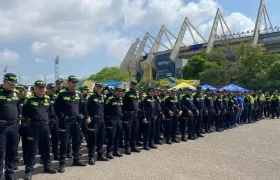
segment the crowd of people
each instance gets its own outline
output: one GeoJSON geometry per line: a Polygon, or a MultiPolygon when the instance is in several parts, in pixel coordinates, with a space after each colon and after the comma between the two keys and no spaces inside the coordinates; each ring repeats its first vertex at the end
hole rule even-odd
{"type": "Polygon", "coordinates": [[[3,163],[5,155],[5,180],[15,180],[14,170],[18,169],[19,157],[18,151],[19,141],[21,141],[25,168],[25,180],[30,180],[34,171],[35,159],[39,149],[45,173],[53,174],[65,172],[66,158],[73,158],[73,166],[95,165],[95,153],[98,161],[108,161],[114,158],[123,156],[119,149],[124,147],[126,156],[132,153],[140,153],[139,145],[145,150],[157,149],[157,145],[178,143],[203,138],[205,133],[219,132],[257,121],[270,116],[279,118],[278,108],[279,104],[278,91],[274,92],[272,96],[268,93],[256,92],[235,92],[221,91],[213,92],[209,89],[202,91],[202,86],[197,86],[195,91],[187,87],[180,89],[162,90],[158,88],[150,87],[146,89],[139,87],[137,81],[131,81],[129,90],[125,90],[121,87],[109,88],[105,86],[100,82],[96,82],[92,92],[86,87],[77,90],[78,77],[68,76],[67,84],[64,88],[63,79],[58,78],[54,83],[45,84],[42,80],[37,80],[31,90],[33,94],[27,95],[28,87],[23,85],[17,85],[17,76],[12,73],[7,73],[0,88],[0,179],[3,173],[3,163]],[[81,161],[79,150],[84,139],[86,141],[88,150],[88,164],[81,161]],[[57,170],[51,167],[51,152],[54,156],[54,160],[59,160],[59,166],[57,170]],[[106,150],[102,147],[106,144],[106,150]]]}

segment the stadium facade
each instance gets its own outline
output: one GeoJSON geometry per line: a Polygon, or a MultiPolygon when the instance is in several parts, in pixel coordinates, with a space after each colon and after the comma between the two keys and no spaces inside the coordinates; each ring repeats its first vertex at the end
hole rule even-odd
{"type": "Polygon", "coordinates": [[[260,43],[264,44],[268,51],[279,53],[280,51],[280,28],[276,26],[272,26],[266,7],[263,0],[261,0],[254,29],[250,31],[237,33],[232,33],[222,15],[220,9],[217,9],[213,24],[208,41],[204,38],[192,24],[187,16],[184,21],[177,37],[170,32],[163,24],[156,38],[152,36],[147,32],[142,40],[138,39],[132,44],[122,62],[120,68],[133,74],[138,80],[146,73],[150,74],[150,79],[156,79],[158,80],[171,77],[182,78],[182,69],[189,58],[202,52],[210,53],[213,48],[227,44],[238,44],[241,42],[251,43],[254,45],[260,43]],[[193,40],[194,44],[188,46],[183,43],[184,36],[188,30],[193,40]],[[166,36],[170,44],[171,49],[161,42],[163,36],[166,36]],[[176,39],[176,43],[171,43],[169,36],[171,36],[176,39]],[[159,52],[159,47],[164,46],[168,50],[159,52]],[[262,19],[264,19],[265,29],[261,30],[262,19]],[[218,35],[218,29],[219,25],[221,28],[222,35],[218,35]],[[202,41],[202,43],[198,43],[195,37],[199,37],[202,41]],[[148,46],[146,42],[152,42],[152,47],[148,46]],[[144,51],[149,47],[149,52],[144,51]]]}

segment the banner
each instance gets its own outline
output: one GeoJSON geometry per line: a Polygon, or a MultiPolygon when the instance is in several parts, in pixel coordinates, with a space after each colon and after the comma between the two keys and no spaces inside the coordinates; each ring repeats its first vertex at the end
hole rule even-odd
{"type": "MultiPolygon", "coordinates": [[[[192,86],[196,86],[201,82],[198,80],[190,80],[178,79],[176,80],[177,84],[183,83],[183,82],[188,84],[192,86]]],[[[161,82],[160,80],[160,86],[165,87],[169,86],[170,82],[166,80],[162,80],[161,82]]]]}
{"type": "Polygon", "coordinates": [[[169,54],[162,56],[157,56],[155,60],[156,61],[157,73],[157,78],[158,80],[166,78],[173,77],[175,76],[175,64],[171,59],[170,61],[169,54]]]}

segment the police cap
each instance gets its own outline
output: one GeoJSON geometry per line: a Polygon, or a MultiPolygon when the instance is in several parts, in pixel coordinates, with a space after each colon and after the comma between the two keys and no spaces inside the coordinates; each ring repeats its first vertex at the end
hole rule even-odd
{"type": "Polygon", "coordinates": [[[171,93],[176,93],[178,91],[175,89],[171,89],[171,93]]]}
{"type": "Polygon", "coordinates": [[[68,77],[68,81],[75,82],[79,82],[78,78],[76,76],[72,75],[68,77]]]}
{"type": "Polygon", "coordinates": [[[133,85],[137,85],[138,83],[136,80],[132,80],[131,83],[133,85]]]}
{"type": "Polygon", "coordinates": [[[62,78],[58,78],[55,82],[57,84],[62,84],[63,83],[63,79],[62,78]]]}
{"type": "Polygon", "coordinates": [[[98,87],[103,87],[103,83],[99,81],[95,83],[95,86],[98,87]]]}
{"type": "Polygon", "coordinates": [[[203,86],[199,85],[195,88],[201,90],[203,88],[201,87],[203,86]]]}
{"type": "Polygon", "coordinates": [[[12,73],[8,73],[4,75],[4,80],[5,80],[12,84],[17,84],[18,83],[17,78],[18,77],[14,74],[12,73]]]}
{"type": "Polygon", "coordinates": [[[56,88],[56,87],[54,83],[50,83],[48,84],[47,85],[47,89],[55,90],[56,88]]]}
{"type": "Polygon", "coordinates": [[[88,86],[87,86],[83,86],[83,90],[87,90],[88,92],[89,88],[88,86]]]}
{"type": "Polygon", "coordinates": [[[123,91],[123,88],[119,86],[117,86],[113,89],[116,91],[123,91]]]}
{"type": "Polygon", "coordinates": [[[155,88],[153,87],[149,87],[147,90],[148,92],[153,91],[155,91],[155,88]]]}
{"type": "Polygon", "coordinates": [[[21,84],[20,84],[16,86],[16,89],[21,92],[24,91],[24,86],[21,84]]]}
{"type": "Polygon", "coordinates": [[[35,80],[34,87],[41,88],[46,87],[46,86],[45,82],[41,80],[37,80],[36,82],[35,80]]]}

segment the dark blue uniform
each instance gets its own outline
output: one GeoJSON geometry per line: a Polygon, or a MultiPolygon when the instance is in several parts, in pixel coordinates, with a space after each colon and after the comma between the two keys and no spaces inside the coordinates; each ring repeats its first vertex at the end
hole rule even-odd
{"type": "Polygon", "coordinates": [[[139,112],[140,98],[139,93],[136,89],[135,91],[131,89],[130,90],[125,92],[123,96],[123,115],[124,113],[123,120],[123,125],[124,135],[126,154],[130,154],[130,149],[131,147],[133,151],[138,151],[136,147],[136,142],[138,133],[139,123],[138,110],[139,112]]]}
{"type": "Polygon", "coordinates": [[[144,99],[142,103],[142,108],[143,116],[141,116],[149,122],[147,123],[143,123],[143,131],[144,129],[143,136],[143,145],[145,150],[149,150],[151,148],[156,148],[156,146],[154,146],[155,125],[156,115],[156,104],[154,98],[149,95],[147,95],[144,99]]]}
{"type": "Polygon", "coordinates": [[[177,97],[169,97],[165,99],[164,108],[164,114],[166,118],[164,121],[165,127],[164,126],[165,132],[165,136],[167,143],[171,137],[173,142],[177,142],[176,133],[178,126],[178,112],[181,111],[180,103],[179,102],[177,97]],[[170,116],[169,114],[170,110],[173,114],[173,116],[170,116]]]}
{"type": "Polygon", "coordinates": [[[19,91],[15,89],[11,91],[7,91],[3,88],[3,84],[1,87],[0,85],[0,179],[3,173],[3,167],[4,153],[5,155],[5,170],[6,168],[5,175],[6,179],[14,179],[14,171],[13,173],[14,165],[14,161],[16,157],[18,149],[18,144],[19,126],[17,120],[20,115],[21,115],[20,108],[20,95],[19,91]]]}
{"type": "Polygon", "coordinates": [[[97,148],[98,158],[103,158],[101,159],[105,160],[103,156],[103,147],[105,132],[104,111],[104,104],[105,104],[104,100],[104,96],[105,95],[94,92],[95,93],[90,93],[86,98],[86,103],[88,115],[85,115],[91,118],[91,122],[88,126],[87,132],[88,140],[88,150],[89,162],[90,164],[94,164],[95,150],[95,148],[97,148]]]}
{"type": "Polygon", "coordinates": [[[23,110],[23,117],[26,119],[30,119],[30,123],[29,123],[27,131],[28,135],[28,156],[25,174],[32,174],[34,170],[35,161],[35,157],[37,153],[37,148],[39,143],[40,152],[42,157],[45,170],[49,169],[51,165],[50,156],[50,145],[49,141],[50,135],[49,123],[50,117],[54,115],[54,111],[50,103],[50,97],[46,95],[39,97],[35,95],[27,97],[24,103],[23,110]],[[40,144],[39,142],[40,139],[40,144]]]}
{"type": "Polygon", "coordinates": [[[199,137],[204,137],[201,135],[202,121],[203,116],[204,104],[204,97],[200,94],[197,93],[193,96],[194,102],[199,112],[199,115],[197,115],[196,120],[195,126],[196,128],[196,135],[199,137]]]}
{"type": "Polygon", "coordinates": [[[182,96],[181,103],[181,107],[183,112],[182,116],[182,120],[186,119],[185,122],[186,120],[185,124],[181,124],[180,126],[181,126],[180,128],[182,136],[184,137],[185,133],[186,125],[188,128],[188,139],[190,139],[194,140],[195,138],[195,128],[194,119],[193,119],[195,114],[197,114],[197,110],[198,111],[193,101],[193,97],[191,95],[187,94],[186,94],[182,96]],[[190,110],[191,114],[190,116],[189,112],[190,110]]]}
{"type": "Polygon", "coordinates": [[[61,143],[60,144],[60,165],[59,172],[64,172],[65,168],[65,161],[66,157],[67,147],[70,133],[71,134],[72,142],[72,149],[74,158],[73,161],[73,165],[83,166],[85,165],[80,162],[79,153],[80,131],[80,127],[85,114],[87,114],[86,111],[87,111],[81,94],[78,90],[70,91],[66,88],[67,89],[61,90],[55,102],[54,107],[56,114],[59,119],[59,135],[61,143]]]}
{"type": "Polygon", "coordinates": [[[113,158],[112,153],[113,151],[113,155],[117,156],[121,156],[119,152],[119,142],[122,130],[122,114],[123,116],[122,108],[123,104],[121,96],[120,98],[119,98],[114,95],[107,98],[105,105],[105,106],[106,126],[108,139],[107,142],[107,156],[110,160],[111,159],[113,158]]]}

